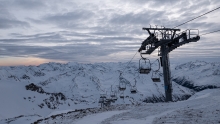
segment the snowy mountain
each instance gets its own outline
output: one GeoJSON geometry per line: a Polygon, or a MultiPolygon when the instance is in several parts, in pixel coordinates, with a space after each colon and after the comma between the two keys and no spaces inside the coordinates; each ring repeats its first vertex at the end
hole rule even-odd
{"type": "MultiPolygon", "coordinates": [[[[40,119],[50,117],[58,113],[75,111],[76,110],[88,108],[100,107],[99,100],[100,94],[104,94],[110,97],[111,91],[115,91],[118,98],[112,105],[117,105],[126,104],[137,105],[144,102],[160,102],[164,101],[164,91],[163,78],[161,73],[161,82],[154,83],[151,79],[152,73],[147,75],[138,73],[138,63],[130,63],[127,68],[127,63],[101,63],[91,64],[69,63],[65,64],[55,63],[46,63],[38,66],[24,66],[0,67],[0,96],[1,100],[0,105],[0,122],[6,122],[8,121],[13,122],[16,120],[26,120],[26,124],[40,119]],[[124,92],[117,90],[120,82],[126,83],[126,89],[124,92]],[[136,80],[137,93],[133,95],[130,91],[131,87],[135,85],[136,80]],[[124,99],[120,98],[123,94],[124,99]]],[[[175,70],[172,70],[173,78],[173,97],[174,101],[187,99],[188,98],[195,93],[194,88],[189,89],[185,87],[186,82],[194,86],[205,86],[210,85],[214,87],[219,87],[218,78],[219,80],[219,71],[220,63],[209,63],[197,61],[176,66],[175,70]],[[212,80],[212,83],[207,82],[212,80]],[[205,77],[204,75],[209,75],[205,77]]]]}
{"type": "Polygon", "coordinates": [[[202,61],[193,61],[195,62],[190,62],[176,66],[174,70],[172,70],[173,77],[173,81],[174,81],[179,84],[188,88],[193,89],[196,91],[200,91],[209,88],[207,89],[219,88],[220,86],[220,63],[214,62],[210,63],[202,61]]]}

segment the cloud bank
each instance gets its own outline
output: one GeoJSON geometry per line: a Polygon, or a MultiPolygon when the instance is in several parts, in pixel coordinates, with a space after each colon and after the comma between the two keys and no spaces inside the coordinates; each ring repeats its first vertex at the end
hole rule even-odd
{"type": "MultiPolygon", "coordinates": [[[[163,26],[171,28],[204,13],[220,6],[220,1],[216,0],[199,0],[201,1],[191,0],[182,1],[170,0],[166,1],[162,0],[127,0],[123,1],[117,0],[111,0],[101,1],[97,0],[85,1],[73,0],[75,1],[67,0],[60,1],[58,0],[49,0],[45,1],[41,0],[3,0],[0,4],[0,59],[15,57],[19,57],[24,58],[33,57],[45,59],[52,61],[96,62],[117,61],[127,61],[131,59],[140,46],[141,43],[148,35],[146,31],[142,31],[142,27],[149,27],[149,25],[154,25],[163,26]]],[[[218,42],[219,32],[201,37],[200,41],[182,47],[175,51],[171,54],[173,58],[179,58],[180,56],[184,56],[208,58],[220,58],[220,42],[218,42]]],[[[216,11],[196,20],[179,27],[182,31],[188,29],[200,29],[200,34],[212,31],[217,30],[220,25],[218,21],[220,18],[219,13],[220,9],[216,11]]],[[[141,56],[137,55],[134,59],[137,59],[141,56]]],[[[150,57],[156,57],[154,54],[150,57]]]]}

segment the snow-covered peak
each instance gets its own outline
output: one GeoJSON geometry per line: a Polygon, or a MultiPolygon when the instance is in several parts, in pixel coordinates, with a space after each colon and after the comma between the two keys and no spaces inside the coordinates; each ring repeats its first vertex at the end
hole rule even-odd
{"type": "Polygon", "coordinates": [[[177,82],[182,85],[187,85],[190,87],[220,87],[220,62],[211,62],[197,61],[193,61],[195,62],[190,62],[176,66],[174,70],[172,70],[172,78],[177,82]]]}
{"type": "Polygon", "coordinates": [[[205,65],[210,64],[204,61],[195,60],[197,61],[193,61],[182,64],[175,67],[175,70],[181,69],[188,70],[192,70],[198,68],[200,68],[202,66],[207,66],[205,65]]]}

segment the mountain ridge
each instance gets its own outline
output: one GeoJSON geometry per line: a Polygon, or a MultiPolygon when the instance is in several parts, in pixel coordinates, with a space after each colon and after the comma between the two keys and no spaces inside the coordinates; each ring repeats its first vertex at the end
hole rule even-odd
{"type": "MultiPolygon", "coordinates": [[[[46,116],[50,113],[55,110],[57,111],[69,109],[79,109],[96,107],[100,107],[98,103],[100,94],[105,94],[110,95],[111,90],[117,91],[118,100],[111,105],[124,104],[137,104],[143,102],[163,102],[165,98],[164,91],[163,76],[160,77],[162,82],[158,83],[153,83],[151,79],[151,73],[148,75],[142,75],[138,73],[138,63],[131,62],[127,68],[127,63],[120,63],[99,63],[91,64],[69,63],[64,64],[56,63],[47,63],[36,66],[22,66],[0,67],[0,71],[1,99],[5,100],[0,106],[2,110],[9,111],[6,113],[0,113],[0,119],[8,118],[23,115],[33,115],[46,116]],[[126,81],[127,86],[124,92],[124,99],[120,99],[119,96],[121,92],[117,90],[120,81],[126,81]],[[131,86],[135,85],[135,81],[137,81],[137,94],[131,94],[130,91],[131,86]],[[119,77],[123,69],[123,74],[119,77]],[[8,94],[6,96],[2,94],[8,94]]],[[[173,83],[173,97],[174,101],[183,100],[187,99],[197,91],[186,88],[174,82],[173,83]]],[[[187,73],[180,68],[176,70],[172,70],[174,78],[179,78],[187,75],[187,73]]],[[[186,65],[180,65],[175,67],[177,67],[188,68],[186,65]]],[[[211,69],[202,73],[205,73],[217,70],[215,69],[211,69]]],[[[206,66],[203,70],[213,66],[211,64],[206,66]]],[[[220,67],[218,62],[215,66],[220,67]]],[[[191,71],[195,71],[193,68],[191,71]]],[[[198,85],[198,83],[194,83],[198,85]]]]}

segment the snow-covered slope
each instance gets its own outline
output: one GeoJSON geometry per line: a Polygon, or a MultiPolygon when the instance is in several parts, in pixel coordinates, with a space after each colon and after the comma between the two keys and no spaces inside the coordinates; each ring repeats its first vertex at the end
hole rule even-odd
{"type": "MultiPolygon", "coordinates": [[[[0,67],[0,96],[1,100],[0,105],[0,119],[9,119],[13,120],[15,117],[20,118],[33,118],[29,121],[32,121],[50,116],[57,112],[68,111],[72,111],[76,109],[83,109],[87,108],[100,107],[99,100],[100,94],[105,94],[110,95],[111,90],[116,91],[118,100],[111,105],[127,104],[131,104],[135,105],[144,102],[159,102],[164,101],[164,89],[163,78],[161,75],[161,82],[156,83],[152,82],[151,77],[152,73],[147,75],[138,73],[138,63],[130,63],[127,68],[127,63],[103,63],[89,64],[69,63],[65,64],[55,63],[46,63],[38,66],[26,66],[4,67],[0,67]],[[123,92],[119,91],[118,88],[119,82],[124,82],[126,85],[126,89],[124,92],[124,99],[118,98],[123,92]],[[134,84],[136,80],[137,93],[133,94],[129,91],[134,84]]],[[[196,92],[189,89],[190,88],[199,91],[208,88],[213,88],[220,87],[220,63],[210,63],[199,61],[190,62],[176,66],[172,71],[172,77],[175,82],[172,83],[173,87],[173,98],[175,101],[187,99],[196,92]],[[182,86],[187,86],[188,88],[184,87],[182,86]]]]}
{"type": "MultiPolygon", "coordinates": [[[[118,98],[121,93],[118,89],[119,82],[123,82],[126,83],[126,89],[124,92],[124,99],[119,99],[112,105],[119,104],[136,104],[144,101],[147,102],[153,102],[164,101],[164,89],[163,82],[153,83],[151,79],[151,73],[148,75],[138,74],[138,67],[137,63],[131,63],[128,68],[126,63],[103,63],[89,64],[69,63],[65,64],[55,63],[47,63],[36,66],[26,66],[4,67],[0,67],[0,96],[1,100],[0,105],[0,119],[9,118],[19,116],[36,116],[36,118],[50,115],[51,112],[56,111],[71,110],[83,108],[90,108],[99,106],[98,102],[100,94],[107,93],[109,96],[112,85],[112,90],[117,92],[118,98]],[[131,94],[130,89],[135,83],[136,79],[137,93],[135,94],[131,94]],[[120,74],[123,70],[123,73],[120,77],[120,74]]],[[[174,100],[186,99],[193,94],[193,92],[173,82],[173,96],[174,100]]],[[[160,81],[163,81],[162,76],[160,81]]]]}
{"type": "Polygon", "coordinates": [[[6,123],[10,121],[16,123],[20,123],[24,124],[28,122],[33,122],[37,124],[59,123],[70,124],[129,124],[165,124],[173,123],[176,124],[216,124],[220,123],[220,98],[219,93],[220,95],[220,89],[209,89],[197,93],[187,100],[183,101],[164,103],[148,103],[137,106],[128,106],[124,105],[116,106],[112,106],[100,109],[100,108],[85,109],[66,112],[57,114],[47,118],[42,118],[35,121],[30,117],[19,117],[11,119],[5,120],[0,121],[0,123],[6,123]],[[25,119],[29,119],[28,121],[25,119]]]}
{"type": "Polygon", "coordinates": [[[207,89],[219,88],[220,86],[220,62],[210,63],[202,61],[193,61],[195,62],[190,62],[176,66],[175,69],[172,70],[173,80],[174,81],[179,84],[194,90],[196,91],[200,91],[209,88],[207,89]]]}

